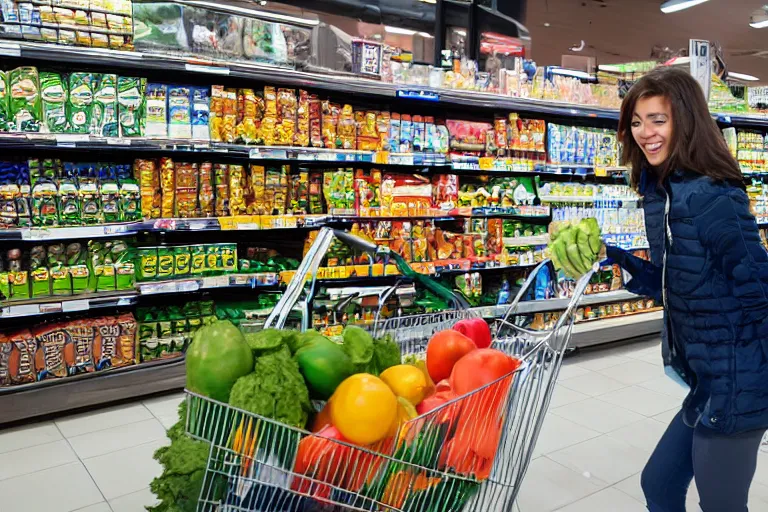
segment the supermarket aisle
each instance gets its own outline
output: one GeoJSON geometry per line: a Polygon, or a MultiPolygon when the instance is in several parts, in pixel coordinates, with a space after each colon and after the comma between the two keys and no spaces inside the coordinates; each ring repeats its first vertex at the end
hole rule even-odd
{"type": "MultiPolygon", "coordinates": [[[[658,339],[574,356],[568,360],[564,368],[520,498],[522,512],[644,512],[639,474],[656,441],[677,409],[684,392],[663,375],[660,362],[658,339]]],[[[181,394],[177,394],[0,432],[0,493],[3,511],[14,512],[143,512],[143,506],[154,502],[147,485],[161,469],[152,458],[153,452],[165,443],[164,428],[173,424],[181,394]]],[[[768,453],[761,455],[750,504],[751,512],[768,512],[768,453]]],[[[689,511],[697,510],[695,493],[693,489],[689,496],[689,511]]]]}

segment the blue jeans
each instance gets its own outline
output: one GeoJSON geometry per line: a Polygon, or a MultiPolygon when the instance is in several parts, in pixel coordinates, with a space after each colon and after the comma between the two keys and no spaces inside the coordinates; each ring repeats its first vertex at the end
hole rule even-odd
{"type": "Polygon", "coordinates": [[[687,427],[682,419],[682,413],[677,413],[659,442],[642,473],[641,484],[650,512],[686,512],[685,503],[690,482],[695,478],[700,500],[701,509],[705,512],[747,512],[748,493],[756,469],[758,449],[765,431],[761,430],[732,435],[721,435],[699,424],[696,428],[687,427]]]}

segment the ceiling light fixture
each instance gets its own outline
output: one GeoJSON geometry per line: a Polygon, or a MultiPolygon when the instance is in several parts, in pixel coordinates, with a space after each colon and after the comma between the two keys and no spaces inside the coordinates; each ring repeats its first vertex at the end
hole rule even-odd
{"type": "Polygon", "coordinates": [[[462,37],[466,37],[467,34],[465,30],[458,29],[454,29],[454,32],[458,35],[462,37]]]}
{"type": "Polygon", "coordinates": [[[731,72],[729,71],[726,78],[730,78],[743,81],[759,81],[759,78],[752,75],[744,74],[735,72],[731,72]]]}
{"type": "Polygon", "coordinates": [[[417,32],[418,35],[425,38],[432,38],[434,37],[430,34],[426,32],[417,32]]]}
{"type": "Polygon", "coordinates": [[[661,11],[666,14],[681,11],[695,6],[704,3],[709,0],[668,0],[663,2],[661,6],[661,11]]]}
{"type": "Polygon", "coordinates": [[[589,80],[595,78],[588,73],[582,71],[567,69],[558,67],[554,67],[549,70],[554,74],[574,77],[576,78],[585,79],[589,80]]]}
{"type": "Polygon", "coordinates": [[[398,27],[388,26],[384,26],[385,30],[387,33],[403,35],[412,35],[416,34],[416,31],[414,30],[407,29],[398,27]]]}
{"type": "Polygon", "coordinates": [[[254,9],[243,8],[232,5],[223,6],[214,2],[198,0],[187,0],[185,3],[189,5],[215,9],[224,9],[230,13],[235,13],[275,22],[283,22],[306,26],[319,26],[320,20],[287,15],[254,9]]]}
{"type": "Polygon", "coordinates": [[[580,45],[575,45],[569,48],[570,51],[575,52],[579,52],[583,51],[586,45],[585,41],[581,39],[580,45]]]}
{"type": "Polygon", "coordinates": [[[600,71],[613,72],[617,73],[622,71],[621,67],[618,65],[598,65],[598,70],[600,71]]]}
{"type": "Polygon", "coordinates": [[[751,15],[749,25],[754,28],[764,28],[768,27],[768,9],[764,8],[756,11],[751,15]]]}

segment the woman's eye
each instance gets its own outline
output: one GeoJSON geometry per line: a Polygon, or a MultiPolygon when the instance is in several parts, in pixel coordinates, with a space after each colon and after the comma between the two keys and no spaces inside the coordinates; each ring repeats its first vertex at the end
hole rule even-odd
{"type": "Polygon", "coordinates": [[[640,126],[640,122],[632,122],[631,125],[634,128],[638,128],[640,126]]]}
{"type": "Polygon", "coordinates": [[[666,123],[666,121],[664,120],[658,120],[654,122],[657,125],[662,125],[666,123]]]}

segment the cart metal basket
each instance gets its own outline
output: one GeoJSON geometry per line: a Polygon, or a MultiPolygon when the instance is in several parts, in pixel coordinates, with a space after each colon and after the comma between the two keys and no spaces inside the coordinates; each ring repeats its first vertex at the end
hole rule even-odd
{"type": "MultiPolygon", "coordinates": [[[[521,360],[517,369],[469,394],[456,397],[424,415],[402,422],[392,436],[372,446],[362,447],[292,427],[189,392],[186,427],[189,436],[212,443],[208,465],[198,507],[198,511],[275,511],[296,512],[326,510],[451,512],[456,511],[498,512],[512,510],[532,455],[571,333],[575,310],[593,272],[581,277],[569,305],[549,331],[524,328],[523,315],[518,315],[518,306],[548,262],[543,262],[530,274],[503,318],[495,323],[496,336],[492,346],[521,360]]],[[[456,310],[432,314],[379,320],[373,325],[374,336],[389,336],[400,345],[403,356],[422,355],[432,334],[471,314],[456,297],[456,310]]],[[[323,228],[266,325],[281,327],[303,295],[307,276],[313,276],[334,236],[372,252],[377,247],[345,234],[323,228]]]]}

